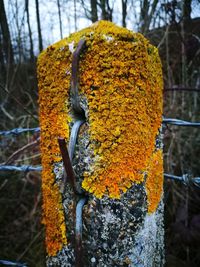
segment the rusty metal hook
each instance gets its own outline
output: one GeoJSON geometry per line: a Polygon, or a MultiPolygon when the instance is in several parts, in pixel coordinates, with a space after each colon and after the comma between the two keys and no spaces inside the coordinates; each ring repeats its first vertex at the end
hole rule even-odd
{"type": "Polygon", "coordinates": [[[78,78],[79,71],[78,73],[79,65],[80,55],[83,50],[86,46],[86,41],[85,39],[81,39],[78,44],[77,47],[72,56],[72,67],[71,86],[71,92],[72,110],[74,111],[75,115],[78,115],[79,117],[83,117],[83,114],[85,118],[85,116],[84,112],[80,104],[80,102],[78,94],[78,78]]]}
{"type": "Polygon", "coordinates": [[[64,138],[58,138],[58,141],[63,161],[65,171],[64,178],[64,190],[68,178],[73,189],[74,195],[79,197],[82,196],[78,202],[76,206],[76,212],[75,235],[75,267],[83,267],[82,236],[82,217],[83,207],[87,200],[87,198],[82,190],[78,188],[72,165],[72,162],[78,135],[80,127],[85,121],[85,113],[80,104],[80,101],[78,93],[78,73],[79,75],[78,69],[79,65],[80,55],[84,48],[86,43],[85,39],[81,39],[78,44],[76,49],[72,56],[72,67],[71,88],[70,92],[71,96],[71,102],[72,110],[74,113],[76,119],[72,128],[69,141],[68,150],[67,147],[66,142],[64,138]]]}

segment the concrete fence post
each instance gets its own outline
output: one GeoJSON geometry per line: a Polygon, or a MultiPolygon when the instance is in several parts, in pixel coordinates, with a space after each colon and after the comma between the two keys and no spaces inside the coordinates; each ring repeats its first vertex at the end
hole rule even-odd
{"type": "Polygon", "coordinates": [[[43,217],[46,233],[47,266],[105,267],[120,266],[149,267],[163,266],[164,259],[163,254],[163,168],[161,131],[162,113],[162,71],[157,49],[150,44],[142,35],[117,26],[110,22],[100,21],[91,26],[75,33],[51,46],[41,53],[38,59],[38,74],[41,138],[42,168],[43,217]]]}

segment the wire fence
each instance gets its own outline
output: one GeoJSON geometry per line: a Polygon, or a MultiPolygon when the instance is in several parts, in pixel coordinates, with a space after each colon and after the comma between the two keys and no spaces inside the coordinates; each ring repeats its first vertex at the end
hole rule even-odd
{"type": "MultiPolygon", "coordinates": [[[[173,180],[181,182],[186,186],[193,185],[200,187],[200,177],[196,177],[192,178],[191,176],[187,174],[183,174],[182,176],[178,176],[170,174],[164,173],[164,178],[167,179],[173,180]]],[[[24,165],[20,166],[8,165],[0,165],[0,171],[9,171],[26,172],[34,171],[38,172],[42,171],[42,166],[36,166],[24,165]]]]}
{"type": "Polygon", "coordinates": [[[22,267],[27,267],[27,264],[23,263],[10,261],[6,260],[0,260],[0,264],[7,266],[11,266],[22,267]]]}
{"type": "MultiPolygon", "coordinates": [[[[183,176],[177,176],[170,174],[168,174],[164,173],[164,178],[182,182],[186,185],[195,185],[199,187],[200,187],[200,177],[191,178],[188,174],[184,174],[183,176]]],[[[37,171],[41,171],[43,167],[39,166],[35,166],[25,165],[20,166],[8,165],[0,165],[0,171],[11,171],[24,172],[37,171]]],[[[163,118],[162,124],[167,124],[179,126],[194,127],[200,127],[200,122],[191,122],[173,118],[163,118]]],[[[5,131],[0,131],[0,136],[17,135],[28,132],[40,132],[40,127],[35,127],[37,128],[16,128],[11,130],[5,131]]]]}
{"type": "Polygon", "coordinates": [[[0,165],[0,171],[11,171],[24,172],[37,171],[41,171],[42,169],[42,167],[40,166],[36,166],[24,165],[20,166],[8,165],[0,165]]]}
{"type": "Polygon", "coordinates": [[[194,185],[199,187],[200,189],[200,177],[196,177],[192,178],[189,174],[184,174],[181,176],[177,176],[170,174],[168,174],[164,173],[164,177],[167,179],[173,180],[181,182],[185,185],[187,186],[194,185]]]}
{"type": "MultiPolygon", "coordinates": [[[[172,118],[163,118],[162,124],[168,124],[180,126],[196,127],[200,127],[200,122],[191,122],[178,119],[172,118]]],[[[11,130],[1,131],[0,132],[0,136],[14,135],[18,135],[22,133],[31,132],[40,132],[40,127],[37,127],[33,128],[16,128],[11,130]]]]}
{"type": "Polygon", "coordinates": [[[31,132],[38,132],[40,131],[40,127],[35,127],[37,128],[17,128],[10,130],[4,131],[0,131],[0,135],[3,136],[14,135],[18,135],[22,133],[31,132]]]}
{"type": "Polygon", "coordinates": [[[171,118],[163,118],[163,124],[168,124],[180,126],[196,127],[200,127],[200,122],[190,122],[182,120],[171,118]]]}

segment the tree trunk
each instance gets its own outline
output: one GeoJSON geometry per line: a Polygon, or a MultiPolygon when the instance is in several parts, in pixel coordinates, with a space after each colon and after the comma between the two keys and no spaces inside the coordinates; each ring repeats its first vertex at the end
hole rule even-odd
{"type": "Polygon", "coordinates": [[[4,5],[4,1],[2,0],[0,0],[0,22],[1,30],[3,38],[3,48],[5,55],[7,64],[13,64],[14,62],[14,55],[11,40],[9,28],[7,20],[7,18],[4,5]]]}
{"type": "Polygon", "coordinates": [[[4,58],[3,51],[3,42],[1,34],[0,35],[0,81],[3,85],[4,84],[6,75],[6,70],[4,58]]]}
{"type": "Polygon", "coordinates": [[[191,13],[192,9],[191,6],[192,0],[184,0],[183,3],[183,14],[182,12],[183,16],[183,19],[187,21],[190,20],[191,20],[191,13]]]}
{"type": "Polygon", "coordinates": [[[127,9],[127,0],[122,0],[122,26],[125,27],[126,27],[126,23],[127,9]]]}
{"type": "Polygon", "coordinates": [[[100,0],[100,3],[99,3],[101,10],[101,18],[104,20],[112,21],[112,14],[113,10],[111,7],[110,9],[109,0],[100,0]]]}
{"type": "Polygon", "coordinates": [[[147,0],[141,0],[140,5],[141,5],[140,10],[140,29],[139,29],[141,33],[144,33],[146,28],[146,23],[149,10],[149,1],[147,0]]]}
{"type": "Polygon", "coordinates": [[[32,33],[30,23],[29,8],[29,0],[25,0],[25,9],[27,16],[27,20],[28,30],[30,45],[30,54],[31,62],[34,62],[34,50],[33,46],[32,33]]]}
{"type": "Polygon", "coordinates": [[[57,4],[58,10],[59,21],[60,33],[61,39],[63,39],[62,26],[61,11],[60,4],[60,0],[57,0],[57,4]]]}
{"type": "Polygon", "coordinates": [[[93,23],[97,21],[98,21],[97,5],[97,0],[90,0],[91,10],[91,19],[93,23]]]}
{"type": "Polygon", "coordinates": [[[74,0],[73,4],[74,2],[74,28],[76,32],[77,30],[77,13],[76,0],[74,0]]]}
{"type": "Polygon", "coordinates": [[[37,0],[35,0],[36,8],[37,25],[38,31],[38,35],[39,49],[40,53],[43,49],[43,45],[42,36],[41,27],[40,18],[39,5],[39,1],[37,0]]]}
{"type": "Polygon", "coordinates": [[[158,0],[154,0],[151,5],[149,0],[144,0],[142,1],[141,2],[141,6],[140,23],[140,32],[144,34],[146,34],[149,30],[152,19],[155,13],[156,8],[158,3],[158,0]]]}

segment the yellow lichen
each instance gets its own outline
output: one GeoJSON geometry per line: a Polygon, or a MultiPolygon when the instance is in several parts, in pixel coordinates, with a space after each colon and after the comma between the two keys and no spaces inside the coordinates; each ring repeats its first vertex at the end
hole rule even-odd
{"type": "MultiPolygon", "coordinates": [[[[88,117],[90,140],[90,147],[94,154],[94,163],[84,175],[84,179],[82,185],[85,190],[100,198],[106,195],[112,198],[120,198],[121,194],[126,192],[134,183],[140,183],[144,181],[144,174],[148,169],[152,178],[155,168],[149,169],[149,159],[154,155],[156,137],[161,124],[162,104],[162,78],[161,65],[157,50],[142,35],[117,26],[110,22],[101,21],[85,29],[73,34],[48,48],[39,56],[38,67],[41,135],[41,142],[43,173],[42,177],[44,218],[46,229],[47,250],[50,255],[54,255],[66,242],[65,231],[63,224],[64,218],[61,202],[61,198],[53,173],[53,164],[61,159],[57,141],[57,137],[65,137],[68,141],[69,135],[69,94],[71,71],[72,52],[83,37],[86,41],[86,50],[81,54],[80,64],[79,91],[87,100],[89,113],[88,117]]],[[[155,198],[147,183],[147,189],[149,208],[149,212],[153,212],[159,201],[159,197],[156,197],[152,208],[151,198],[155,198]]],[[[162,180],[155,179],[155,183],[162,185],[162,180]]]]}

